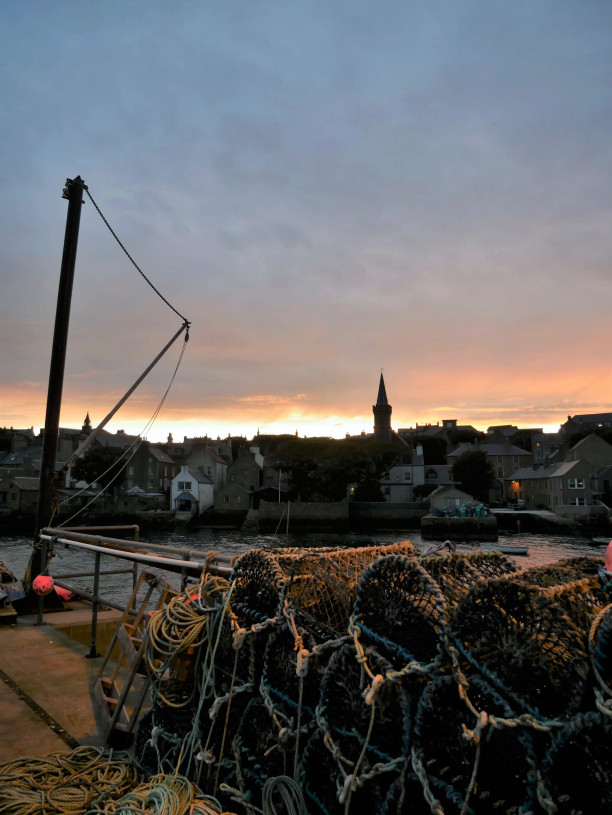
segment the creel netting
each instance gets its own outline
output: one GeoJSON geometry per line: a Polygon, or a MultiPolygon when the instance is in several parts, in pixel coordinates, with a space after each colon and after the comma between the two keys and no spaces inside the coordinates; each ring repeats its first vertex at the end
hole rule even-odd
{"type": "Polygon", "coordinates": [[[438,663],[442,656],[441,644],[447,613],[446,601],[436,582],[415,559],[403,556],[395,555],[381,558],[366,568],[359,582],[353,613],[353,620],[364,641],[372,644],[395,665],[412,661],[427,665],[438,663]]]}
{"type": "Polygon", "coordinates": [[[449,636],[469,663],[488,678],[519,713],[528,712],[539,717],[570,716],[580,708],[585,697],[590,666],[587,655],[587,635],[576,626],[558,601],[558,591],[552,594],[510,577],[481,581],[459,602],[453,614],[449,628],[449,636]]]}

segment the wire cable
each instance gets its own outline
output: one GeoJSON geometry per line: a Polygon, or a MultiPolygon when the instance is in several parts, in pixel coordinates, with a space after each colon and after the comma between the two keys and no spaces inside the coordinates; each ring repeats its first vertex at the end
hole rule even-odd
{"type": "MultiPolygon", "coordinates": [[[[183,358],[187,343],[187,337],[183,344],[179,358],[169,383],[163,396],[152,416],[148,421],[141,433],[128,449],[127,453],[134,447],[132,454],[126,459],[122,467],[106,486],[95,495],[91,500],[57,527],[60,528],[71,522],[75,518],[83,512],[101,495],[108,489],[125,469],[138,450],[144,439],[145,434],[150,430],[157,418],[163,406],[174,381],[183,358]]],[[[62,504],[67,503],[78,496],[85,490],[92,486],[93,482],[79,492],[63,501],[62,504]]],[[[122,459],[118,459],[118,461],[112,464],[99,478],[103,477],[122,459]]]]}
{"type": "Polygon", "coordinates": [[[87,187],[84,187],[86,193],[100,216],[113,236],[132,264],[148,284],[168,307],[185,322],[188,323],[190,322],[164,297],[143,272],[127,250],[114,231],[93,198],[87,187]]]}

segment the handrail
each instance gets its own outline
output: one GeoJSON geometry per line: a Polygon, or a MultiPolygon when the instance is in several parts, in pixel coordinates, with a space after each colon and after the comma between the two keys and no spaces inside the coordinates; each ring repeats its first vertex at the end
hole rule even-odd
{"type": "Polygon", "coordinates": [[[199,576],[204,569],[213,574],[228,577],[231,573],[231,566],[204,562],[196,562],[184,559],[179,559],[164,557],[145,552],[139,553],[125,549],[118,549],[99,544],[95,544],[47,534],[41,534],[39,538],[52,542],[96,552],[101,552],[115,557],[158,566],[162,568],[166,567],[173,572],[172,566],[199,576]]]}
{"type": "MultiPolygon", "coordinates": [[[[231,558],[214,553],[208,553],[205,561],[201,561],[202,552],[185,548],[143,543],[50,528],[44,528],[39,535],[44,547],[51,543],[92,552],[95,556],[94,587],[92,594],[82,589],[58,581],[58,585],[72,591],[78,596],[92,603],[91,640],[90,657],[96,656],[97,619],[100,603],[122,610],[118,604],[105,600],[99,593],[99,576],[104,573],[100,568],[101,554],[120,559],[131,561],[136,569],[138,563],[151,565],[160,569],[182,574],[181,587],[185,588],[188,576],[199,578],[203,571],[219,576],[230,578],[232,569],[231,558]],[[178,554],[181,558],[169,557],[167,553],[178,554]]],[[[42,624],[42,615],[39,608],[39,619],[38,624],[42,624]]],[[[80,575],[74,572],[75,577],[80,575]]]]}
{"type": "MultiPolygon", "coordinates": [[[[68,533],[65,529],[48,527],[41,530],[41,535],[49,536],[53,539],[65,538],[72,542],[76,541],[86,543],[94,544],[105,548],[109,547],[126,551],[156,552],[160,553],[177,554],[186,559],[201,558],[202,551],[182,547],[141,542],[115,538],[103,535],[93,535],[70,530],[68,533]]],[[[209,553],[208,560],[218,563],[230,563],[232,558],[218,553],[209,553]]]]}

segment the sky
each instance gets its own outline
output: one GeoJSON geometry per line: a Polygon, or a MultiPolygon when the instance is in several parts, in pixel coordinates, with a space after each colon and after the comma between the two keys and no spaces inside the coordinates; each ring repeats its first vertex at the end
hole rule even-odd
{"type": "MultiPolygon", "coordinates": [[[[569,415],[612,411],[610,320],[612,252],[612,6],[608,0],[573,2],[554,0],[382,0],[376,4],[359,0],[106,0],[102,2],[7,0],[0,5],[1,144],[0,255],[0,427],[43,427],[67,206],[61,195],[66,179],[80,175],[105,218],[139,269],[191,326],[185,351],[179,338],[107,426],[159,441],[172,437],[293,433],[308,436],[371,432],[380,372],[384,374],[394,429],[451,419],[483,429],[499,423],[556,430],[569,415]]],[[[63,389],[61,426],[79,427],[87,411],[96,427],[181,326],[182,319],[146,284],[86,195],[81,216],[63,389]]]]}

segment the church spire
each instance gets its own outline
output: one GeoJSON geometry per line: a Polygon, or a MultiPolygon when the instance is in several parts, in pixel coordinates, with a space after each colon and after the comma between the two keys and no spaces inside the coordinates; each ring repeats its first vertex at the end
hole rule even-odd
{"type": "Polygon", "coordinates": [[[379,386],[377,401],[377,406],[388,405],[388,401],[385,386],[382,370],[381,372],[379,386]]]}
{"type": "Polygon", "coordinates": [[[373,407],[374,421],[374,438],[380,442],[390,442],[392,439],[391,418],[392,408],[388,402],[383,375],[381,370],[377,401],[373,407]]]}

